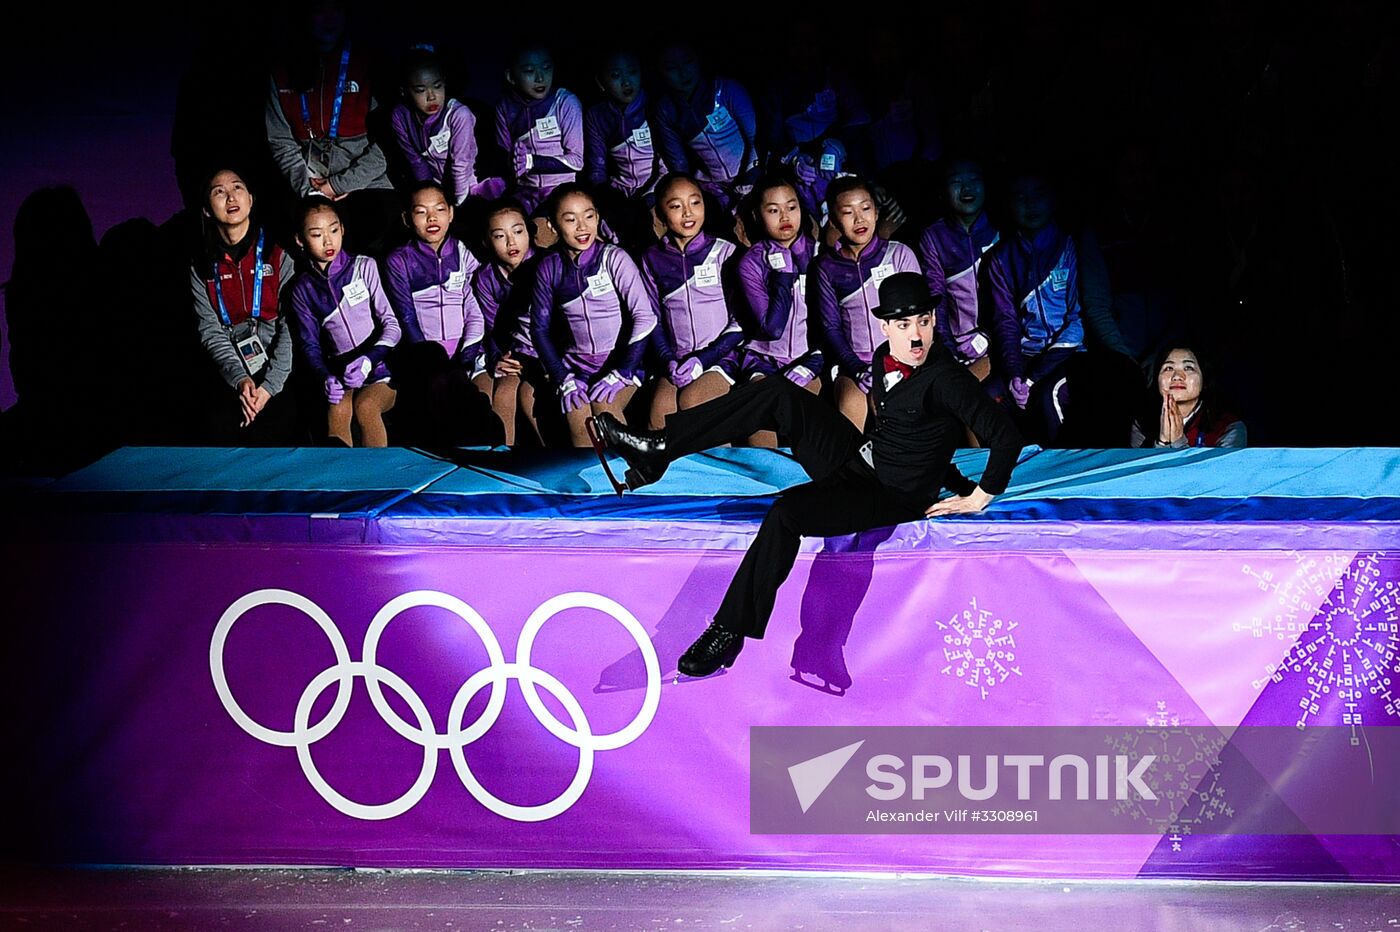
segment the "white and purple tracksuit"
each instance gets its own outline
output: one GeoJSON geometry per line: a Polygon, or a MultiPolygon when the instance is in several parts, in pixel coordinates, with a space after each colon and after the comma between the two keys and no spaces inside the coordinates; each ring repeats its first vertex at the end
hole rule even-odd
{"type": "Polygon", "coordinates": [[[879,306],[878,287],[885,278],[898,272],[922,272],[913,250],[898,242],[886,242],[875,236],[854,260],[846,257],[839,249],[824,251],[812,261],[810,286],[829,350],[834,357],[826,362],[835,364],[841,374],[856,380],[869,366],[875,350],[885,339],[871,310],[879,306]]]}
{"type": "Polygon", "coordinates": [[[742,187],[751,183],[759,161],[755,145],[756,119],[754,107],[748,93],[738,82],[723,78],[700,81],[689,100],[680,100],[676,94],[667,94],[656,104],[654,125],[661,147],[661,154],[668,171],[692,174],[728,207],[743,193],[742,187]]]}
{"type": "Polygon", "coordinates": [[[655,143],[647,116],[646,93],[639,91],[635,99],[624,109],[615,101],[609,99],[590,108],[585,118],[586,179],[593,185],[608,185],[627,197],[650,194],[661,175],[660,152],[655,143]]]}
{"type": "Polygon", "coordinates": [[[544,256],[537,267],[531,309],[531,335],[542,366],[558,386],[572,373],[590,384],[613,369],[627,378],[640,378],[645,348],[658,320],[638,267],[622,248],[595,240],[576,259],[562,249],[544,256]]]}
{"type": "Polygon", "coordinates": [[[420,240],[415,240],[393,251],[385,261],[386,287],[390,301],[400,320],[404,337],[410,343],[434,341],[440,344],[454,364],[474,374],[484,362],[482,348],[486,327],[483,313],[473,292],[472,280],[480,265],[461,242],[449,236],[442,243],[440,251],[420,240]]]}
{"type": "Polygon", "coordinates": [[[760,241],[746,251],[737,263],[737,274],[743,297],[738,309],[748,341],[742,352],[741,367],[744,374],[772,376],[795,365],[803,366],[815,374],[822,371],[822,354],[812,348],[809,339],[809,318],[807,302],[807,276],[817,243],[808,236],[799,236],[788,248],[770,240],[760,241]]]}
{"type": "Polygon", "coordinates": [[[988,280],[994,304],[993,331],[997,339],[997,359],[1004,379],[1024,378],[1036,381],[1068,355],[1083,349],[1085,334],[1080,297],[1080,263],[1074,240],[1053,222],[1029,238],[1019,233],[1003,241],[991,256],[988,280]]]}
{"type": "Polygon", "coordinates": [[[325,272],[313,268],[300,274],[292,285],[291,303],[302,355],[308,365],[322,380],[328,376],[343,377],[346,365],[362,355],[374,365],[364,384],[386,380],[391,376],[384,359],[401,338],[400,325],[383,290],[375,262],[368,257],[342,252],[336,255],[325,272]]]}
{"type": "Polygon", "coordinates": [[[396,105],[391,120],[399,146],[409,165],[416,182],[433,181],[444,185],[453,204],[459,205],[477,189],[478,181],[475,171],[477,152],[475,133],[476,118],[467,106],[451,98],[439,111],[426,118],[405,104],[396,105]]]}
{"type": "Polygon", "coordinates": [[[653,346],[662,364],[693,357],[700,362],[702,371],[717,369],[733,384],[738,372],[738,348],[745,337],[730,308],[729,291],[733,280],[727,281],[725,266],[736,251],[734,243],[701,232],[681,251],[668,235],[644,253],[641,266],[645,284],[662,323],[652,334],[653,346]]]}
{"type": "Polygon", "coordinates": [[[538,208],[555,188],[562,184],[573,181],[584,168],[584,151],[585,147],[582,105],[576,96],[562,88],[555,89],[541,100],[528,100],[512,88],[507,91],[496,106],[496,136],[498,144],[519,165],[528,155],[529,167],[516,176],[517,197],[529,212],[538,208]]]}
{"type": "Polygon", "coordinates": [[[936,328],[942,342],[965,364],[986,357],[990,340],[980,327],[979,272],[984,254],[998,242],[999,234],[983,212],[968,230],[957,218],[945,217],[934,222],[924,233],[918,245],[918,254],[931,294],[944,296],[936,315],[936,328]]]}
{"type": "Polygon", "coordinates": [[[490,369],[507,351],[537,359],[531,334],[529,304],[533,290],[533,277],[539,261],[532,248],[527,248],[524,258],[509,279],[495,262],[484,263],[477,271],[473,279],[473,290],[484,317],[486,329],[486,350],[490,369]]]}

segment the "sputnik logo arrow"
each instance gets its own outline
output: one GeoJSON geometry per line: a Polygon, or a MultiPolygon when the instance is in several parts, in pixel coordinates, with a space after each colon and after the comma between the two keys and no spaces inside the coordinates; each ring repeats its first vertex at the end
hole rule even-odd
{"type": "Polygon", "coordinates": [[[788,772],[803,813],[807,812],[863,744],[863,740],[790,766],[788,772]]]}

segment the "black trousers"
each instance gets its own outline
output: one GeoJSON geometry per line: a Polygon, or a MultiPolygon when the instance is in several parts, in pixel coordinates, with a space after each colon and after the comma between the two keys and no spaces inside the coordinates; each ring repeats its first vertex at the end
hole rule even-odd
{"type": "Polygon", "coordinates": [[[769,511],[727,591],[714,619],[721,627],[756,639],[764,636],[778,590],[791,571],[803,536],[832,536],[850,534],[924,517],[922,508],[893,494],[883,486],[858,452],[865,439],[835,408],[783,378],[770,378],[748,383],[706,404],[668,416],[665,433],[669,456],[677,458],[747,436],[761,429],[774,430],[788,438],[796,459],[813,481],[783,491],[769,511]]]}

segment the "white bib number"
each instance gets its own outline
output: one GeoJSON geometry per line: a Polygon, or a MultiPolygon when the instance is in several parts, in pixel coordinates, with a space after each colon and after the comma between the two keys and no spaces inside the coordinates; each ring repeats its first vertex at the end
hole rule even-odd
{"type": "Polygon", "coordinates": [[[361,281],[355,280],[346,285],[343,292],[343,296],[345,301],[352,306],[361,304],[365,302],[369,299],[369,292],[367,286],[361,281]]]}
{"type": "Polygon", "coordinates": [[[710,132],[715,133],[720,133],[728,129],[733,121],[732,117],[726,107],[722,104],[717,106],[710,114],[707,120],[707,126],[710,132]]]}
{"type": "Polygon", "coordinates": [[[551,115],[537,120],[534,127],[534,131],[537,138],[542,141],[559,138],[561,135],[561,130],[557,118],[551,115]]]}
{"type": "Polygon", "coordinates": [[[588,277],[587,281],[590,295],[597,297],[602,297],[614,293],[614,287],[610,278],[606,272],[599,272],[598,274],[588,277]]]}

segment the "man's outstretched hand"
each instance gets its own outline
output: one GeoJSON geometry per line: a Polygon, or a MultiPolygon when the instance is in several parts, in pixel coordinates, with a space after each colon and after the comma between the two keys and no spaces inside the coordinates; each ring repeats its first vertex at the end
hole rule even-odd
{"type": "Polygon", "coordinates": [[[982,490],[979,486],[967,495],[957,495],[935,503],[926,510],[926,517],[937,517],[954,514],[971,514],[981,512],[993,500],[994,496],[982,490]]]}

